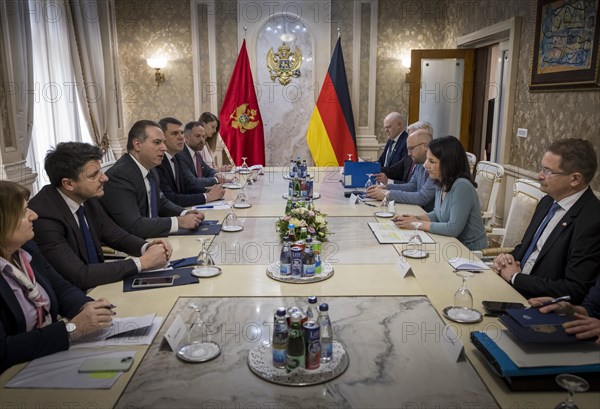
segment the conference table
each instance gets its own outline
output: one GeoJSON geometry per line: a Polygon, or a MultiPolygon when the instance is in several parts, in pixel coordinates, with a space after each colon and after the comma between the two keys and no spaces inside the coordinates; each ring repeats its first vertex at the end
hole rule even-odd
{"type": "MultiPolygon", "coordinates": [[[[148,346],[111,347],[111,350],[136,350],[133,368],[121,376],[110,389],[21,389],[3,387],[27,364],[15,365],[0,376],[0,408],[39,407],[101,407],[138,408],[142,407],[269,408],[291,407],[332,408],[351,407],[394,408],[451,407],[552,408],[566,397],[567,392],[512,392],[503,380],[494,373],[469,338],[471,331],[483,331],[498,336],[504,328],[496,318],[484,316],[480,323],[460,324],[445,319],[441,310],[453,304],[453,295],[462,282],[448,262],[453,256],[472,257],[471,253],[454,238],[430,234],[436,244],[423,244],[430,256],[424,259],[403,259],[401,254],[404,244],[379,244],[366,223],[387,221],[373,215],[382,208],[353,202],[344,197],[339,168],[311,168],[320,198],[314,201],[316,208],[325,213],[332,233],[323,248],[324,261],[332,265],[334,272],[328,280],[304,284],[283,283],[266,276],[267,267],[279,258],[280,244],[275,232],[275,222],[284,214],[288,185],[283,168],[265,168],[265,174],[244,189],[253,207],[234,210],[245,229],[234,233],[223,232],[214,236],[170,236],[174,258],[196,256],[200,249],[200,238],[207,241],[208,249],[223,273],[212,278],[200,278],[198,284],[125,292],[122,281],[98,287],[89,292],[91,297],[110,299],[120,317],[137,316],[153,313],[166,318],[153,343],[148,346]],[[278,306],[305,305],[307,296],[317,296],[320,302],[328,302],[336,340],[343,344],[349,360],[348,369],[338,377],[327,382],[310,386],[283,386],[268,382],[253,373],[248,364],[249,351],[270,339],[274,311],[278,306]],[[205,336],[220,345],[221,354],[213,360],[202,363],[187,363],[178,359],[162,340],[165,333],[178,316],[189,323],[193,313],[191,305],[198,309],[207,327],[205,336]],[[411,273],[402,274],[399,262],[400,258],[411,265],[411,273]],[[450,327],[453,339],[449,339],[446,332],[450,327]]],[[[490,270],[475,275],[467,284],[474,297],[474,308],[483,311],[482,300],[496,300],[525,303],[523,297],[490,270]]],[[[599,406],[600,396],[596,391],[575,395],[579,408],[599,406]]],[[[396,213],[421,215],[424,211],[416,206],[396,204],[396,213]]],[[[224,221],[228,210],[205,209],[206,219],[224,221]]],[[[226,192],[225,200],[232,202],[240,191],[232,189],[226,192]]]]}

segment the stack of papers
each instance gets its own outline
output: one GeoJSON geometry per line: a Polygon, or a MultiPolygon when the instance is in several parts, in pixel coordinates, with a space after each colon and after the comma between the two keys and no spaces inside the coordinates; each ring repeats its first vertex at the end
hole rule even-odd
{"type": "Polygon", "coordinates": [[[159,330],[164,318],[155,316],[157,314],[149,314],[141,317],[113,318],[113,326],[90,340],[85,341],[75,342],[71,345],[71,349],[76,349],[115,346],[150,345],[159,330]]]}

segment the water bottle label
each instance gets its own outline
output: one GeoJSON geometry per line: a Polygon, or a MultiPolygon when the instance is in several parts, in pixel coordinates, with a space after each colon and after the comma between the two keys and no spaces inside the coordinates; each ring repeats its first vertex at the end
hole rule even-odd
{"type": "Polygon", "coordinates": [[[287,360],[287,353],[285,347],[284,349],[280,349],[272,348],[273,364],[273,366],[278,367],[280,368],[285,367],[287,360]]]}
{"type": "Polygon", "coordinates": [[[311,265],[304,265],[304,272],[303,270],[304,276],[314,276],[316,272],[316,269],[314,264],[309,264],[311,265]]]}
{"type": "Polygon", "coordinates": [[[291,265],[286,263],[281,263],[280,266],[280,275],[286,275],[286,276],[291,274],[291,265]]]}
{"type": "Polygon", "coordinates": [[[321,345],[321,351],[322,357],[327,358],[331,358],[333,354],[333,344],[330,342],[322,342],[321,345]]]}

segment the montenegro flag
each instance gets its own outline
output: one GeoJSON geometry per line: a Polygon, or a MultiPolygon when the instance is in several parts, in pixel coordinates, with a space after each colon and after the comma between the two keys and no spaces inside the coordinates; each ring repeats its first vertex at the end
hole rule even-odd
{"type": "Polygon", "coordinates": [[[342,166],[344,161],[348,159],[348,154],[352,154],[352,160],[357,161],[356,139],[353,115],[340,39],[339,37],[321,90],[309,123],[306,137],[309,148],[316,166],[342,166]]]}
{"type": "Polygon", "coordinates": [[[248,57],[245,40],[244,39],[224,98],[220,114],[220,134],[236,166],[240,166],[243,162],[242,158],[246,157],[246,163],[250,166],[258,164],[265,165],[264,132],[263,124],[258,104],[248,57]]]}

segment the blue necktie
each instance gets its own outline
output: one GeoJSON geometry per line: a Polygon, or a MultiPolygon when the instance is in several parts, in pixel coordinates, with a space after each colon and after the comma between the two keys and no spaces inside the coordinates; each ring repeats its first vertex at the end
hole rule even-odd
{"type": "Polygon", "coordinates": [[[99,263],[99,261],[96,247],[92,238],[92,236],[85,219],[85,210],[82,204],[76,212],[81,230],[84,237],[89,264],[99,263]]]}
{"type": "Polygon", "coordinates": [[[537,243],[539,239],[549,222],[555,214],[561,207],[557,202],[554,202],[546,216],[543,220],[535,234],[531,243],[522,259],[520,263],[522,268],[525,264],[533,252],[537,243]]]}
{"type": "Polygon", "coordinates": [[[155,218],[159,217],[158,216],[158,206],[157,201],[158,195],[156,183],[154,179],[150,173],[148,173],[146,177],[149,182],[150,186],[150,217],[155,218]]]}

